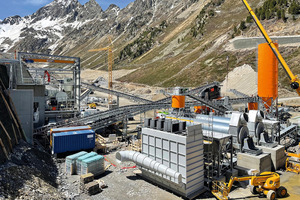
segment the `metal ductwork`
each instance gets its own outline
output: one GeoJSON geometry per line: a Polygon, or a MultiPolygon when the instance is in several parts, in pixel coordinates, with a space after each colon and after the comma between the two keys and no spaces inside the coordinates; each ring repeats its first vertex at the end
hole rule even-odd
{"type": "Polygon", "coordinates": [[[190,126],[196,124],[201,124],[203,130],[208,131],[212,131],[220,133],[229,134],[234,136],[236,142],[240,144],[241,144],[244,139],[249,136],[249,132],[247,126],[248,119],[248,115],[244,113],[235,112],[231,114],[231,118],[217,116],[213,116],[203,115],[197,114],[195,118],[179,117],[178,118],[172,115],[166,117],[174,120],[185,121],[187,122],[187,126],[190,126]]]}
{"type": "Polygon", "coordinates": [[[217,116],[211,116],[207,115],[197,114],[196,117],[196,119],[207,121],[211,120],[212,117],[213,119],[213,121],[216,122],[224,123],[228,123],[230,122],[230,118],[217,116]]]}
{"type": "Polygon", "coordinates": [[[132,151],[121,151],[116,153],[116,159],[121,162],[131,161],[136,163],[138,165],[145,168],[154,171],[170,177],[175,179],[175,183],[181,184],[182,182],[182,175],[178,172],[154,160],[150,158],[145,155],[138,152],[132,151]]]}

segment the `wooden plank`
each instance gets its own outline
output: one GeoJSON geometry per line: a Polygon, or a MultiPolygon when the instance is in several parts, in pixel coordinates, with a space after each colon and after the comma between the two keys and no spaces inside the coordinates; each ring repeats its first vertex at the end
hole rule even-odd
{"type": "Polygon", "coordinates": [[[11,138],[5,128],[2,122],[0,120],[0,125],[6,134],[6,135],[8,139],[11,150],[12,153],[13,147],[11,142],[11,138]]]}
{"type": "Polygon", "coordinates": [[[6,149],[3,143],[1,137],[0,139],[0,144],[2,147],[4,153],[7,159],[8,159],[8,154],[6,149]]]}
{"type": "MultiPolygon", "coordinates": [[[[23,132],[23,138],[22,136],[21,130],[20,129],[19,125],[20,123],[21,124],[19,119],[17,113],[16,113],[17,120],[16,120],[8,104],[8,103],[5,98],[1,89],[0,88],[0,92],[5,104],[8,109],[15,124],[17,128],[18,132],[20,136],[21,139],[22,137],[24,140],[25,137],[23,132]],[[17,121],[18,119],[19,124],[18,125],[17,121]]],[[[10,96],[9,94],[8,96],[11,104],[14,109],[15,113],[16,111],[16,109],[10,96]]],[[[3,83],[1,79],[0,81],[1,83],[3,88],[5,88],[4,84],[3,83]]]]}
{"type": "Polygon", "coordinates": [[[14,116],[13,112],[12,112],[10,107],[3,94],[1,90],[0,89],[0,93],[3,99],[5,104],[11,115],[17,127],[19,127],[17,122],[14,116]]]}
{"type": "Polygon", "coordinates": [[[12,125],[13,132],[15,137],[16,143],[17,145],[19,143],[18,140],[16,132],[13,124],[12,125]]]}
{"type": "MultiPolygon", "coordinates": [[[[10,103],[10,104],[13,108],[16,114],[16,118],[19,123],[20,123],[20,120],[18,116],[17,111],[13,102],[10,96],[11,95],[8,95],[10,103]]],[[[18,124],[15,125],[19,128],[18,124]]]]}

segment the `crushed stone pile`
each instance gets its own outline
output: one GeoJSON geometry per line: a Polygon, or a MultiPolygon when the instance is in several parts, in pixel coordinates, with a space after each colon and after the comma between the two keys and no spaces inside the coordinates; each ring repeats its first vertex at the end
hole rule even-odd
{"type": "Polygon", "coordinates": [[[222,95],[227,96],[235,96],[232,92],[228,91],[231,89],[235,89],[240,92],[241,92],[250,96],[254,95],[254,97],[257,93],[257,72],[254,71],[250,65],[245,64],[243,65],[235,68],[230,72],[228,74],[225,79],[221,84],[222,85],[221,90],[222,95]]]}
{"type": "Polygon", "coordinates": [[[10,156],[7,162],[0,166],[0,199],[65,199],[65,196],[58,191],[57,186],[58,188],[57,181],[58,171],[55,162],[56,161],[52,159],[51,155],[44,151],[42,147],[30,145],[22,140],[15,148],[13,152],[10,156]]]}

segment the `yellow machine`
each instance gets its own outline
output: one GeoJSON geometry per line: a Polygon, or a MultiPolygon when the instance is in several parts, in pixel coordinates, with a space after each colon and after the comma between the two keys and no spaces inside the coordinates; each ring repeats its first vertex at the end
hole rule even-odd
{"type": "MultiPolygon", "coordinates": [[[[288,157],[286,160],[286,165],[285,163],[286,171],[288,171],[293,172],[299,174],[300,174],[300,153],[297,154],[297,153],[286,152],[286,154],[288,157]]],[[[299,146],[300,148],[300,144],[299,142],[299,146]]]]}
{"type": "Polygon", "coordinates": [[[97,105],[95,103],[91,103],[90,105],[89,103],[89,108],[93,109],[97,109],[96,108],[97,105]]]}
{"type": "Polygon", "coordinates": [[[300,79],[295,75],[292,72],[283,58],[278,49],[270,38],[265,30],[259,20],[250,6],[246,0],[242,0],[242,1],[246,7],[253,19],[256,24],[267,42],[273,52],[282,66],[284,70],[289,78],[291,83],[291,87],[293,90],[294,88],[300,97],[300,79]]]}
{"type": "Polygon", "coordinates": [[[212,194],[218,199],[221,200],[226,200],[228,199],[228,195],[231,190],[232,186],[235,181],[245,181],[250,180],[250,190],[252,194],[257,194],[264,195],[266,196],[268,200],[273,200],[277,197],[282,197],[286,196],[287,192],[286,188],[282,186],[280,186],[280,177],[277,173],[273,172],[264,172],[259,175],[242,177],[231,177],[231,178],[228,184],[226,183],[217,181],[213,182],[212,194]]]}

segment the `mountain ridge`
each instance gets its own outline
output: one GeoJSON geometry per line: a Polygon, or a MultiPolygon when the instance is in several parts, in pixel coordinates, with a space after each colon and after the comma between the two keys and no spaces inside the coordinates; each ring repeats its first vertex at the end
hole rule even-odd
{"type": "MultiPolygon", "coordinates": [[[[224,80],[228,68],[232,69],[244,64],[249,64],[255,69],[256,57],[255,49],[249,50],[236,50],[230,51],[227,47],[231,39],[240,36],[261,36],[255,24],[247,21],[248,12],[240,0],[186,0],[182,1],[176,0],[137,0],[122,9],[115,5],[110,5],[104,12],[95,0],[91,0],[82,5],[76,0],[55,0],[32,15],[21,18],[17,16],[7,18],[0,22],[0,51],[5,52],[13,52],[14,50],[54,54],[81,57],[82,68],[101,69],[107,69],[107,56],[105,52],[91,53],[87,50],[106,46],[110,43],[106,36],[110,35],[113,39],[114,51],[114,69],[137,69],[119,80],[166,87],[173,86],[195,86],[210,81],[216,80],[220,81],[224,80]],[[241,23],[246,20],[245,29],[241,29],[241,23]],[[225,59],[229,57],[228,63],[225,59]]],[[[291,15],[285,7],[286,21],[274,18],[261,21],[270,35],[300,35],[298,27],[299,15],[291,15]]],[[[298,49],[294,47],[280,47],[287,61],[291,60],[291,67],[296,73],[300,72],[296,66],[300,59],[297,55],[298,49]]],[[[268,0],[254,0],[250,2],[254,9],[260,9],[268,0]]],[[[288,80],[282,75],[281,81],[284,85],[288,80]]]]}

